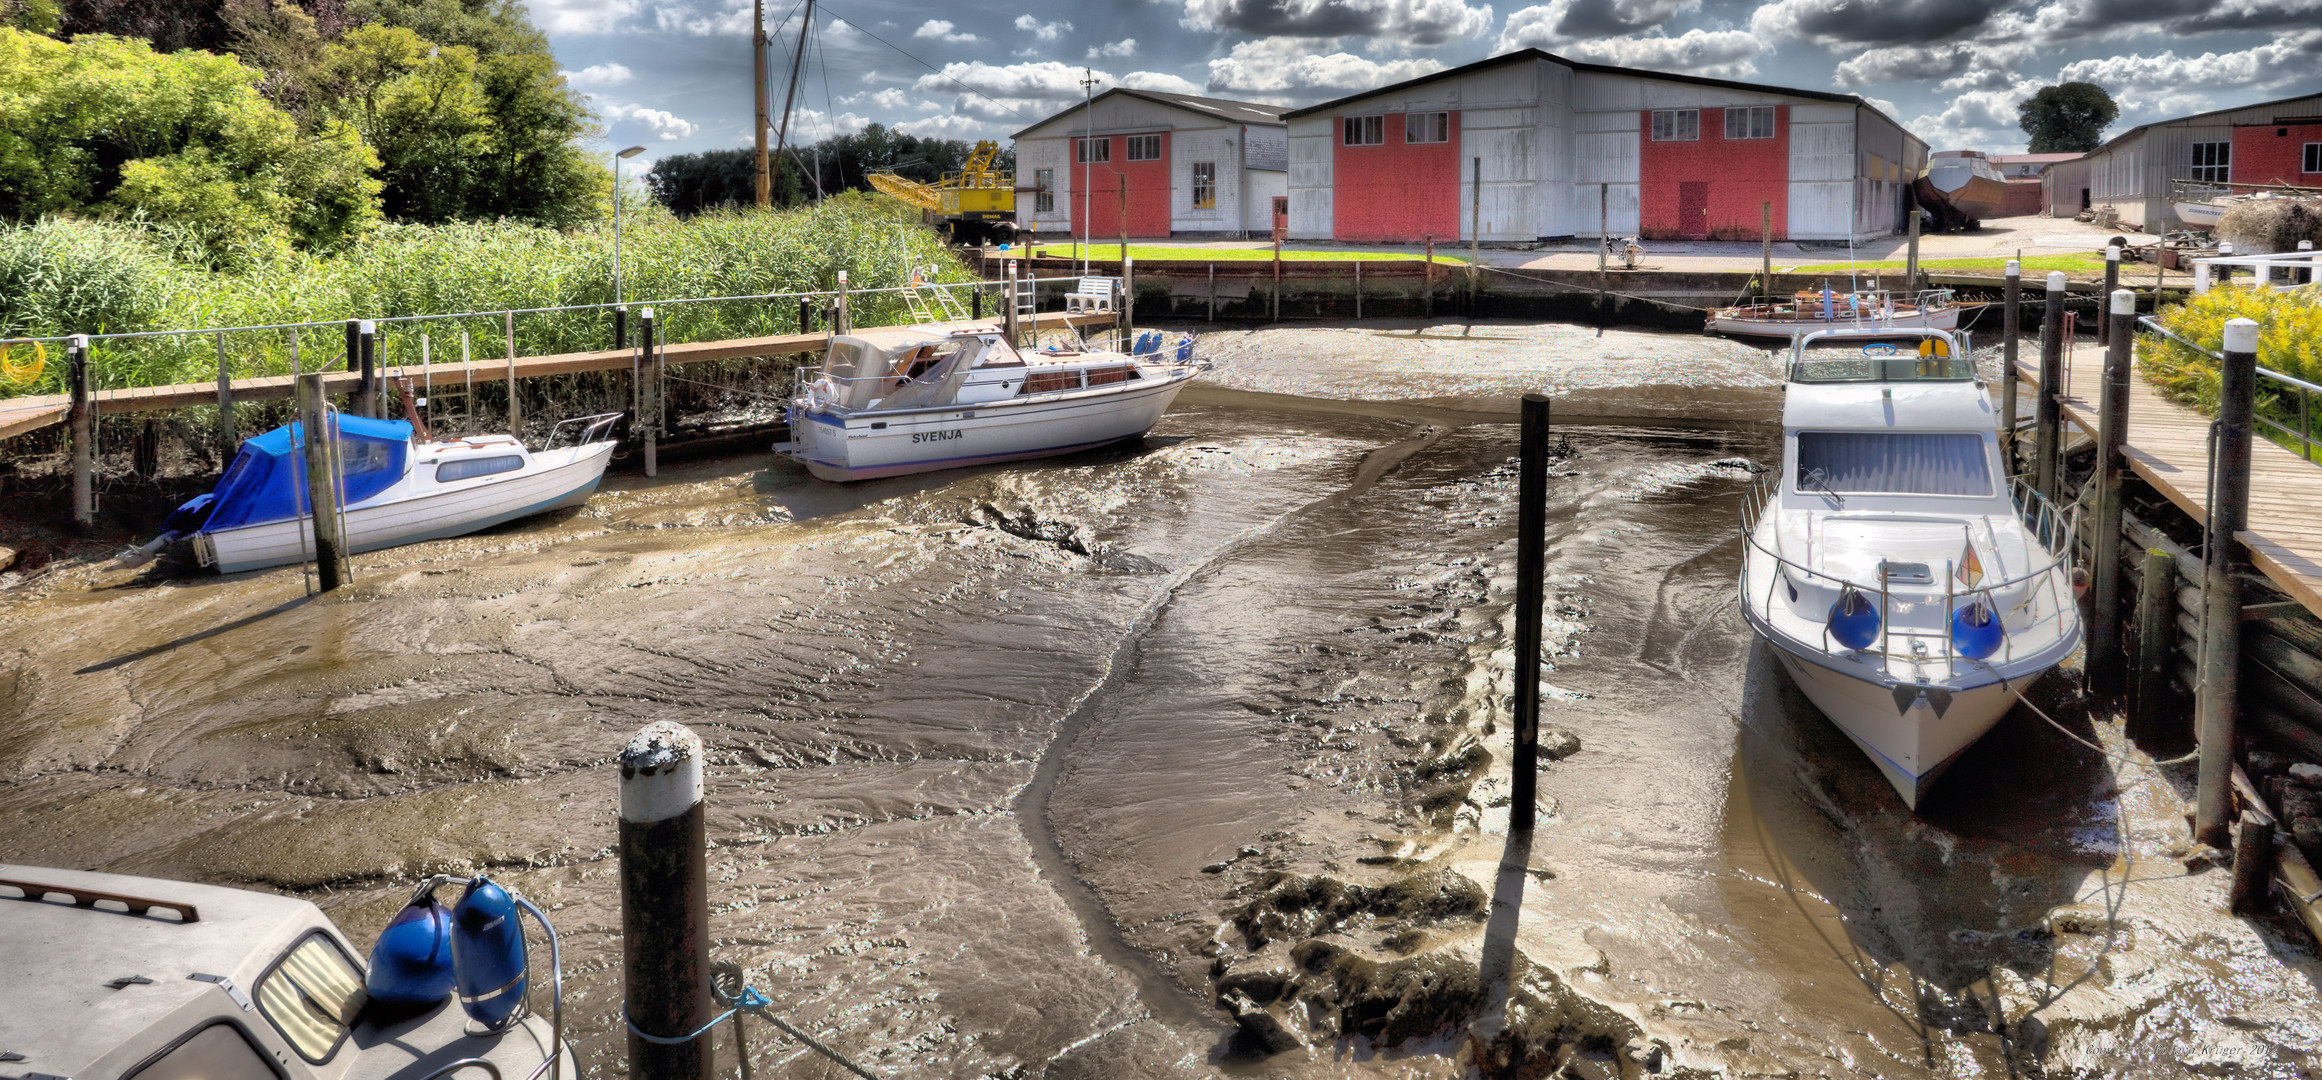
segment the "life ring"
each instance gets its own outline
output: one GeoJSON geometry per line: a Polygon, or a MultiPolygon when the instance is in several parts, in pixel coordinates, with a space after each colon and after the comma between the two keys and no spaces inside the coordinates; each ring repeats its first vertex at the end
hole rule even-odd
{"type": "Polygon", "coordinates": [[[808,397],[810,404],[816,407],[826,407],[836,403],[839,396],[839,390],[835,381],[828,374],[817,378],[808,387],[808,397]]]}

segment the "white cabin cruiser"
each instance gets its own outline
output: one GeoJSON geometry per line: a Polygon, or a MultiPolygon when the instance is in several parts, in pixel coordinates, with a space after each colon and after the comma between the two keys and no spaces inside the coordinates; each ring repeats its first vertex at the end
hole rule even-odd
{"type": "Polygon", "coordinates": [[[791,438],[773,447],[827,481],[847,481],[1062,454],[1140,436],[1149,430],[1183,387],[1211,365],[1193,358],[1190,335],[1166,343],[1158,332],[1147,332],[1129,353],[1062,347],[1020,352],[997,325],[971,322],[876,329],[833,336],[820,364],[799,374],[800,390],[786,409],[791,438]]]}
{"type": "Polygon", "coordinates": [[[2071,521],[2002,467],[1994,407],[1966,349],[1949,333],[1837,330],[1804,335],[1793,344],[1785,393],[1783,465],[1753,486],[1741,510],[1744,555],[1740,586],[1742,612],[1808,698],[1867,753],[1913,809],[1947,766],[2005,715],[2024,688],[2075,651],[2083,634],[2066,556],[2071,521]]]}
{"type": "MultiPolygon", "coordinates": [[[[428,439],[409,422],[334,415],[342,512],[347,554],[466,534],[522,517],[584,503],[598,485],[615,446],[607,432],[621,414],[609,413],[563,421],[551,435],[549,446],[535,453],[510,434],[443,440],[428,439]],[[568,445],[556,445],[569,428],[576,435],[568,445]]],[[[300,562],[314,557],[313,527],[306,492],[303,424],[294,423],[246,440],[212,492],[184,503],[163,524],[163,535],[148,548],[181,538],[189,541],[200,564],[229,573],[300,562]]]]}

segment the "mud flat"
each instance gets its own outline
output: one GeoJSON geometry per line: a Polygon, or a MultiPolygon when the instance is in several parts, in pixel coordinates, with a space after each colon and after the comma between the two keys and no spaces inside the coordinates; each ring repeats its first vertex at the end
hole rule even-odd
{"type": "MultiPolygon", "coordinates": [[[[423,872],[486,869],[548,905],[566,939],[569,1020],[591,1076],[621,1069],[612,756],[631,731],[656,719],[686,722],[709,743],[714,944],[790,1019],[889,1075],[940,1077],[1640,1075],[1811,1076],[2302,1075],[2322,1035],[2314,958],[2294,925],[2226,916],[2224,870],[2188,871],[2180,813],[2190,780],[2101,757],[2021,709],[1956,767],[1916,818],[1753,644],[1733,607],[1735,505],[1753,463],[1773,460],[1778,389],[1760,352],[1707,339],[1520,325],[1218,335],[1224,366],[1141,444],[1043,463],[832,487],[758,457],[699,463],[614,481],[580,512],[356,559],[354,588],[309,601],[294,568],[225,578],[140,576],[70,553],[0,589],[0,859],[189,877],[307,894],[365,941],[423,872]],[[1506,843],[1507,664],[1514,513],[1512,394],[1545,384],[1576,423],[1551,488],[1547,722],[1560,730],[1529,849],[1506,843]]],[[[2039,699],[2073,733],[2135,759],[2109,723],[2079,714],[2059,679],[2039,699]]],[[[753,1031],[759,1075],[824,1075],[799,1046],[753,1031]]]]}

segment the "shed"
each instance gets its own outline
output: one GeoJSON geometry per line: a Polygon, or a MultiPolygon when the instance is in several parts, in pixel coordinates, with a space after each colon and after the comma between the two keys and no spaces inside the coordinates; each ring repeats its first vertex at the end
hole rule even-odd
{"type": "Polygon", "coordinates": [[[2121,224],[2154,234],[2186,227],[2171,205],[2172,185],[2181,182],[2200,192],[2221,193],[2235,186],[2322,186],[2322,94],[2311,94],[2196,114],[2134,127],[2087,154],[2089,201],[2095,208],[2113,207],[2121,224]]]}
{"type": "Polygon", "coordinates": [[[1015,133],[1019,221],[1038,235],[1161,237],[1240,237],[1270,229],[1274,199],[1282,193],[1287,146],[1279,106],[1116,87],[1015,133]]]}

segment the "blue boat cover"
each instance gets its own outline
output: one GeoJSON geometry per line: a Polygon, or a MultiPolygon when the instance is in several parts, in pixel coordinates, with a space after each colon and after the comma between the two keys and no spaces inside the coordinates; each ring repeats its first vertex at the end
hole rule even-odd
{"type": "MultiPolygon", "coordinates": [[[[245,441],[214,490],[215,507],[200,530],[206,533],[296,517],[305,511],[302,425],[293,423],[245,441]]],[[[341,441],[345,505],[351,506],[379,494],[402,477],[406,471],[412,435],[410,423],[341,415],[337,420],[341,441]]]]}

